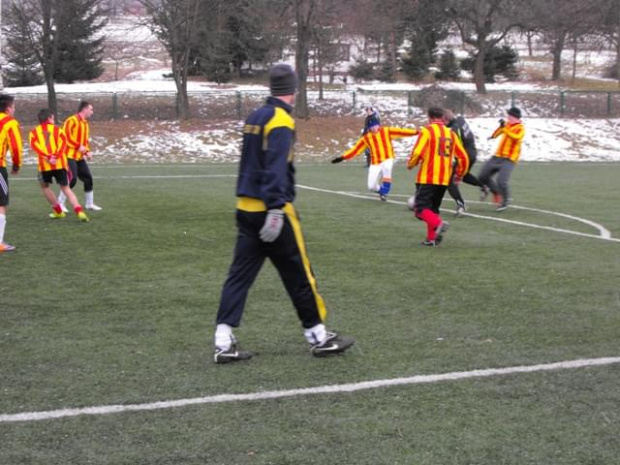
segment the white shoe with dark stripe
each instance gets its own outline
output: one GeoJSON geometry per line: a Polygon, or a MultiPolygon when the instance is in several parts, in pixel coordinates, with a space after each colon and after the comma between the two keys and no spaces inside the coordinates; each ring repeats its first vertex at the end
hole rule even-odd
{"type": "Polygon", "coordinates": [[[254,355],[250,352],[239,351],[236,346],[236,344],[232,344],[228,349],[215,348],[214,358],[215,364],[223,364],[238,361],[249,360],[254,355]]]}
{"type": "Polygon", "coordinates": [[[348,349],[354,344],[355,340],[349,337],[343,337],[336,333],[332,332],[327,332],[327,337],[320,343],[311,346],[311,353],[316,357],[324,357],[336,354],[342,353],[348,349]]]}

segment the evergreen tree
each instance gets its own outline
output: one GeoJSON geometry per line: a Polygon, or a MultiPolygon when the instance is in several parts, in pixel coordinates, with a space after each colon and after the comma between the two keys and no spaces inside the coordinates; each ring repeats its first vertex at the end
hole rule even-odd
{"type": "Polygon", "coordinates": [[[227,28],[231,35],[228,42],[229,50],[231,55],[233,68],[235,69],[238,77],[240,77],[243,64],[251,65],[257,63],[263,63],[265,60],[269,51],[270,45],[263,27],[264,23],[258,15],[253,10],[250,0],[244,0],[240,2],[239,7],[234,9],[227,22],[227,28]]]}
{"type": "Polygon", "coordinates": [[[460,76],[460,68],[455,55],[451,49],[446,49],[440,57],[439,62],[439,70],[435,73],[435,77],[440,80],[446,80],[451,81],[458,80],[460,76]]]}
{"type": "Polygon", "coordinates": [[[445,0],[418,0],[416,9],[410,16],[405,18],[406,31],[405,36],[411,43],[408,53],[402,60],[403,71],[410,79],[421,79],[427,75],[430,67],[436,60],[436,51],[438,42],[448,36],[449,28],[445,16],[445,0]]]}
{"type": "Polygon", "coordinates": [[[415,80],[421,79],[425,77],[433,60],[432,50],[429,49],[428,45],[421,41],[417,41],[412,44],[409,54],[402,59],[402,68],[406,76],[415,80]]]}
{"type": "Polygon", "coordinates": [[[382,82],[392,83],[395,82],[395,70],[391,61],[386,59],[381,65],[377,72],[377,78],[382,82]]]}
{"type": "MultiPolygon", "coordinates": [[[[518,53],[509,46],[506,45],[502,46],[494,46],[486,52],[484,60],[484,72],[485,82],[490,83],[495,82],[495,75],[503,75],[505,78],[513,80],[517,79],[519,75],[516,65],[518,61],[518,53]]],[[[461,65],[462,69],[470,71],[473,70],[476,57],[475,53],[470,53],[469,57],[462,60],[461,65]]]]}
{"type": "Polygon", "coordinates": [[[41,84],[45,82],[42,72],[42,68],[35,52],[24,38],[28,33],[28,24],[21,21],[22,18],[16,17],[14,22],[7,28],[6,33],[7,46],[5,55],[8,65],[3,69],[4,73],[5,83],[8,87],[32,86],[41,84]]]}
{"type": "Polygon", "coordinates": [[[367,80],[371,80],[375,77],[375,73],[373,64],[369,62],[362,58],[356,58],[355,63],[351,65],[348,71],[351,76],[355,79],[361,81],[367,80]]]}
{"type": "Polygon", "coordinates": [[[57,35],[58,45],[58,60],[54,75],[54,79],[58,82],[70,83],[80,80],[91,80],[100,76],[104,70],[101,64],[103,53],[103,45],[104,37],[100,35],[100,31],[104,27],[107,20],[104,15],[103,0],[64,0],[61,21],[62,25],[61,34],[57,35]]]}

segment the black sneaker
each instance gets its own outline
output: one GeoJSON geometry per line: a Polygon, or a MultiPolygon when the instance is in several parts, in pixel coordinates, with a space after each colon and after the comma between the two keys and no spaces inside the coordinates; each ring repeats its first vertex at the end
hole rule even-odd
{"type": "Polygon", "coordinates": [[[226,350],[215,347],[214,360],[216,364],[223,364],[237,361],[241,361],[250,359],[254,355],[250,352],[238,351],[236,345],[237,344],[232,344],[229,349],[226,350]]]}
{"type": "Polygon", "coordinates": [[[435,237],[435,241],[438,246],[442,241],[443,239],[443,236],[448,229],[449,227],[449,223],[442,221],[442,222],[435,230],[436,235],[435,237]]]}
{"type": "Polygon", "coordinates": [[[429,239],[423,241],[419,244],[422,246],[431,247],[436,247],[438,244],[433,240],[427,240],[429,239]]]}
{"type": "Polygon", "coordinates": [[[385,194],[380,194],[380,200],[383,201],[387,201],[387,195],[385,194]]]}
{"type": "Polygon", "coordinates": [[[336,333],[331,332],[327,332],[327,337],[322,343],[313,345],[311,347],[311,353],[316,357],[324,357],[344,352],[352,346],[355,342],[353,338],[343,337],[336,333]]]}
{"type": "Polygon", "coordinates": [[[480,201],[483,202],[485,201],[488,196],[490,192],[490,189],[486,186],[485,186],[480,189],[481,192],[480,197],[480,201]]]}
{"type": "Polygon", "coordinates": [[[506,202],[504,202],[500,204],[496,209],[497,212],[501,212],[507,209],[508,207],[508,203],[506,202]]]}

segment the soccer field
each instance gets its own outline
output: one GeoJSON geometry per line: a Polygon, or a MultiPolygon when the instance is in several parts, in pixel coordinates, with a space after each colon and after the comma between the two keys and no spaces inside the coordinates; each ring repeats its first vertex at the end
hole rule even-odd
{"type": "Polygon", "coordinates": [[[366,172],[360,163],[298,165],[298,207],[312,265],[328,309],[328,327],[354,337],[357,345],[341,356],[323,359],[312,358],[295,313],[273,266],[267,262],[251,292],[242,325],[236,332],[242,348],[259,353],[250,362],[217,366],[212,361],[212,336],[220,291],[231,259],[235,236],[234,217],[236,164],[161,165],[92,165],[97,203],[105,208],[84,225],[73,216],[52,221],[31,166],[11,180],[11,200],[5,240],[19,249],[0,256],[0,465],[62,464],[350,464],[605,465],[618,463],[620,420],[620,163],[521,163],[512,175],[513,207],[498,214],[490,203],[479,203],[477,189],[463,185],[469,216],[453,219],[454,201],[444,198],[444,218],[452,224],[442,245],[436,249],[420,248],[426,227],[407,210],[406,199],[414,192],[413,175],[400,163],[395,166],[393,191],[387,203],[366,192],[366,172]]]}

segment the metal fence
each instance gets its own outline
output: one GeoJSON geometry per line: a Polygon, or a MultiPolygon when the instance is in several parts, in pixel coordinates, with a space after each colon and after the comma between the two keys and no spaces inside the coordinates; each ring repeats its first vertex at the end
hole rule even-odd
{"type": "MultiPolygon", "coordinates": [[[[469,117],[495,117],[503,112],[507,106],[520,106],[527,117],[565,118],[620,118],[620,92],[592,91],[491,91],[485,94],[473,92],[432,87],[427,89],[408,91],[324,91],[323,98],[319,100],[319,93],[314,91],[308,93],[310,116],[332,116],[358,113],[361,108],[368,104],[376,105],[383,114],[423,115],[428,106],[439,105],[469,117]]],[[[125,120],[173,120],[179,118],[175,92],[137,92],[97,93],[80,94],[58,93],[58,119],[63,119],[76,111],[79,100],[86,99],[93,103],[95,110],[93,121],[125,120]]],[[[191,117],[210,120],[243,119],[265,99],[268,93],[259,91],[215,91],[211,92],[189,93],[191,117]]],[[[47,94],[31,94],[21,93],[16,96],[18,104],[18,118],[26,123],[35,123],[38,110],[47,106],[47,94]]]]}

